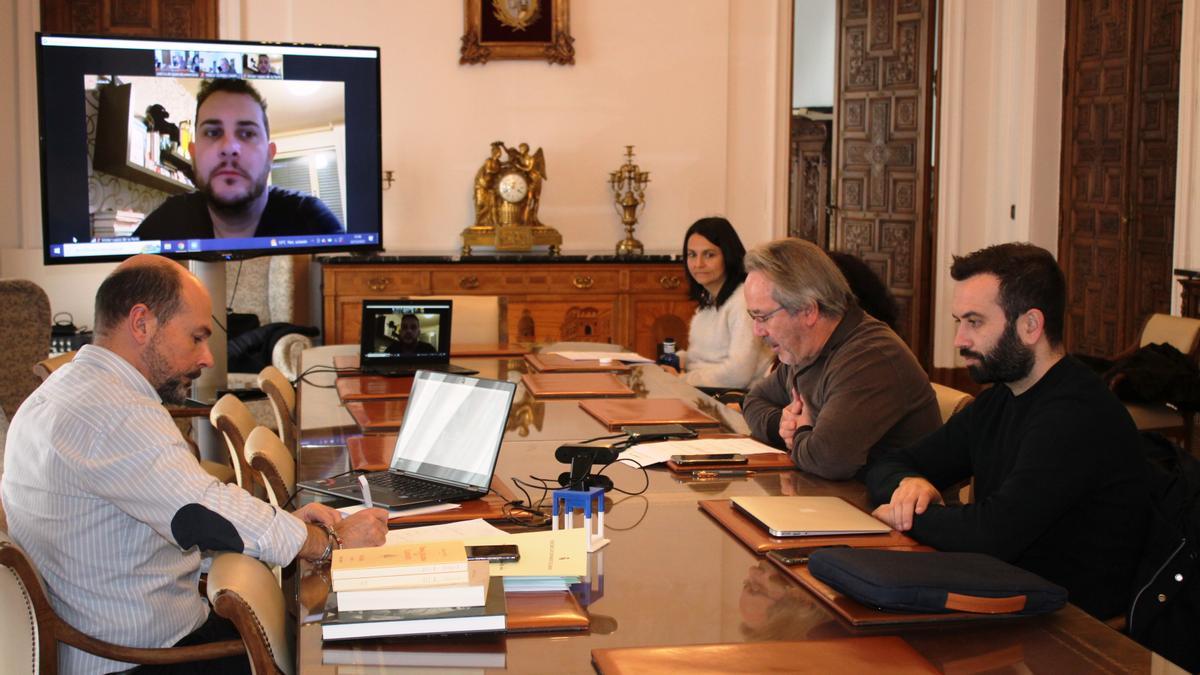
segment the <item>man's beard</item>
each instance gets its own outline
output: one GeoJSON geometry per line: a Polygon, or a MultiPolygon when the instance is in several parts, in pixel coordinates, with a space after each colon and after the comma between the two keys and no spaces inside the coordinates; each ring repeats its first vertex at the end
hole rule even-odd
{"type": "Polygon", "coordinates": [[[989,353],[985,355],[965,349],[960,349],[960,355],[977,359],[978,363],[968,366],[968,372],[972,379],[981,384],[1014,382],[1023,379],[1031,372],[1034,362],[1034,352],[1023,344],[1016,335],[1015,322],[1006,322],[1006,327],[997,343],[989,353]]]}
{"type": "MultiPolygon", "coordinates": [[[[218,213],[225,215],[239,215],[243,213],[266,191],[268,172],[264,171],[259,177],[248,176],[251,182],[250,190],[243,196],[232,200],[222,199],[217,195],[210,182],[197,176],[196,181],[198,190],[206,196],[209,207],[218,213]]],[[[213,169],[214,173],[225,165],[221,165],[213,169]]],[[[243,170],[239,165],[238,168],[239,172],[243,170]]]]}
{"type": "Polygon", "coordinates": [[[150,381],[165,404],[178,405],[183,403],[190,392],[190,382],[200,377],[201,373],[200,369],[190,372],[170,373],[170,367],[158,348],[160,340],[160,334],[151,339],[144,354],[144,360],[150,373],[150,381]]]}

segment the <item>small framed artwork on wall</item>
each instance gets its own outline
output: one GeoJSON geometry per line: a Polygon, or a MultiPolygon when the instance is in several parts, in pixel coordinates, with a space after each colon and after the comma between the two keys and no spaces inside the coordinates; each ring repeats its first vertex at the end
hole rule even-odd
{"type": "Polygon", "coordinates": [[[459,64],[481,64],[500,59],[546,60],[552,64],[574,65],[574,41],[569,32],[569,0],[464,0],[464,29],[459,64]]]}

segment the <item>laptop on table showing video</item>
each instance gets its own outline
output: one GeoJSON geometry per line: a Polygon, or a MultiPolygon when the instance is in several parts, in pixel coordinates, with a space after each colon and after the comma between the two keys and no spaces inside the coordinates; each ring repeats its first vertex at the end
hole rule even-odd
{"type": "MultiPolygon", "coordinates": [[[[416,374],[389,470],[366,473],[373,503],[393,508],[478,498],[487,494],[499,452],[516,387],[516,383],[421,370],[416,374]]],[[[297,487],[362,502],[362,494],[357,472],[328,479],[300,482],[297,487]]]]}
{"type": "Polygon", "coordinates": [[[398,377],[409,377],[420,369],[468,375],[478,371],[451,364],[449,358],[451,340],[452,304],[450,300],[363,300],[360,342],[360,369],[362,374],[398,377]]]}

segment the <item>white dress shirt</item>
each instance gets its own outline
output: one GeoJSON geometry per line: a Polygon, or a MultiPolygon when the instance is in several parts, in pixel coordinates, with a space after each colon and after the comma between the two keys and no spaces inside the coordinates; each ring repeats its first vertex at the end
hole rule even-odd
{"type": "MultiPolygon", "coordinates": [[[[232,485],[223,484],[201,469],[151,384],[129,362],[102,347],[84,346],[72,361],[55,371],[22,405],[12,419],[7,440],[6,469],[0,483],[11,536],[30,556],[45,580],[54,609],[66,621],[86,634],[114,643],[140,647],[168,647],[201,625],[210,610],[197,589],[201,558],[197,545],[182,551],[176,533],[187,531],[186,539],[221,532],[245,553],[272,564],[286,564],[294,558],[307,537],[305,523],[232,485]]],[[[131,667],[60,645],[59,666],[63,672],[110,672],[131,667]]]]}

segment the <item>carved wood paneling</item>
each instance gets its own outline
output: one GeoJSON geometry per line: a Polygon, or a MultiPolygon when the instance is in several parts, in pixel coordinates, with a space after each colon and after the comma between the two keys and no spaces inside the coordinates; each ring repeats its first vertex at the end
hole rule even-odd
{"type": "Polygon", "coordinates": [[[828,220],[826,209],[828,205],[830,153],[830,123],[798,115],[792,117],[790,136],[789,205],[789,235],[811,241],[824,248],[827,242],[828,220]]]}
{"type": "Polygon", "coordinates": [[[931,239],[929,222],[930,83],[932,28],[935,0],[842,0],[841,13],[837,104],[837,147],[834,153],[834,199],[836,206],[830,247],[875,261],[901,309],[897,330],[923,362],[928,360],[929,266],[931,239]]]}
{"type": "Polygon", "coordinates": [[[41,0],[41,30],[50,33],[73,33],[99,35],[125,35],[129,36],[216,39],[218,28],[218,0],[41,0]]]}
{"type": "Polygon", "coordinates": [[[1067,51],[1059,257],[1068,281],[1067,349],[1094,355],[1113,355],[1132,343],[1149,313],[1169,310],[1170,296],[1178,106],[1181,0],[1105,0],[1076,0],[1068,6],[1067,51]]]}

